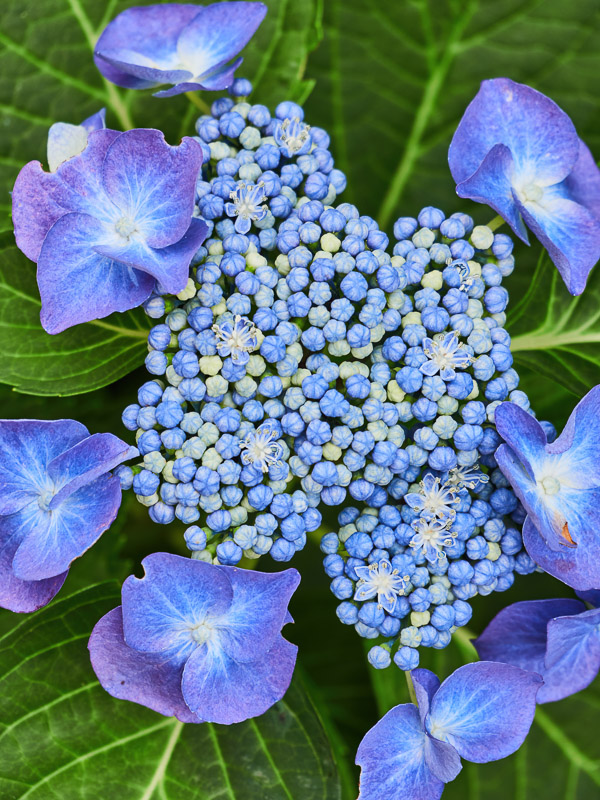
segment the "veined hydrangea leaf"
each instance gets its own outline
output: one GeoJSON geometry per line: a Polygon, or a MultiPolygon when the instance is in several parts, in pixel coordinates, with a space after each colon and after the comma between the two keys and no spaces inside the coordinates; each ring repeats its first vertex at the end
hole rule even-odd
{"type": "Polygon", "coordinates": [[[113,382],[141,364],[147,351],[146,340],[149,320],[141,310],[114,315],[107,319],[81,325],[54,336],[49,335],[42,329],[39,316],[41,304],[35,278],[35,266],[16,248],[11,231],[0,234],[0,352],[0,382],[13,386],[17,391],[39,395],[71,395],[91,391],[113,382]]]}
{"type": "Polygon", "coordinates": [[[0,639],[0,796],[5,800],[74,800],[85,797],[122,797],[131,800],[210,800],[218,796],[231,800],[339,800],[339,782],[327,738],[306,693],[295,682],[281,701],[263,716],[232,726],[183,724],[140,707],[109,697],[94,678],[86,646],[93,623],[120,600],[117,586],[107,582],[58,600],[45,610],[23,619],[12,616],[13,628],[0,639]]]}

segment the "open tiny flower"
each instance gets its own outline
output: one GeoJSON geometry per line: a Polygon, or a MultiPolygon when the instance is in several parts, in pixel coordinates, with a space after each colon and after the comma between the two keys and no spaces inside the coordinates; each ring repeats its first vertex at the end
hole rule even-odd
{"type": "Polygon", "coordinates": [[[398,595],[403,595],[409,582],[409,576],[401,577],[388,561],[384,559],[376,563],[372,563],[368,566],[357,566],[355,571],[359,579],[354,599],[361,601],[365,601],[377,596],[377,602],[379,606],[389,613],[393,613],[395,608],[398,595]]]}
{"type": "Polygon", "coordinates": [[[360,800],[440,800],[445,784],[455,779],[462,768],[461,757],[476,763],[485,763],[506,757],[516,751],[526,738],[534,717],[536,693],[543,682],[539,675],[508,664],[479,662],[460,667],[441,684],[435,674],[425,669],[412,670],[412,675],[418,705],[404,704],[391,709],[364,737],[358,748],[356,762],[361,767],[360,800]]]}
{"type": "Polygon", "coordinates": [[[152,88],[162,84],[174,84],[172,88],[158,92],[155,96],[166,97],[194,90],[223,90],[233,83],[235,71],[244,59],[238,58],[229,64],[247,44],[264,18],[268,7],[259,2],[222,2],[207,6],[172,4],[128,8],[108,24],[97,42],[94,56],[96,65],[105,78],[122,87],[137,89],[152,88]]]}
{"type": "Polygon", "coordinates": [[[96,130],[105,129],[105,108],[101,110],[77,125],[61,122],[54,123],[49,129],[47,147],[47,159],[50,172],[55,172],[63,162],[81,153],[87,145],[89,134],[96,130]]]}
{"type": "Polygon", "coordinates": [[[300,580],[298,572],[292,569],[272,574],[215,565],[166,553],[154,553],[142,561],[146,573],[142,580],[130,575],[122,587],[122,606],[109,611],[95,626],[89,643],[92,665],[102,685],[110,695],[144,705],[167,716],[175,716],[183,722],[212,722],[231,724],[262,714],[284,695],[290,683],[296,660],[297,648],[282,637],[281,629],[291,619],[287,610],[288,603],[300,580]]]}
{"type": "Polygon", "coordinates": [[[404,500],[410,507],[419,513],[421,517],[427,520],[438,519],[444,522],[451,522],[456,517],[456,510],[452,507],[458,502],[458,490],[456,486],[450,485],[446,482],[442,483],[439,477],[434,477],[431,473],[427,473],[421,482],[419,492],[412,492],[405,495],[404,500]]]}
{"type": "Polygon", "coordinates": [[[248,185],[242,181],[231,191],[230,196],[233,202],[227,203],[225,207],[227,215],[231,217],[236,217],[235,225],[235,229],[238,233],[245,234],[250,230],[252,222],[258,222],[265,218],[268,210],[265,204],[266,198],[264,184],[260,183],[256,185],[248,185]]]}
{"type": "Polygon", "coordinates": [[[109,472],[124,461],[137,455],[137,451],[110,433],[90,435],[85,426],[75,421],[0,420],[0,606],[19,612],[34,611],[49,602],[62,586],[71,562],[85,552],[114,521],[121,502],[120,481],[109,472]]]}
{"type": "Polygon", "coordinates": [[[419,517],[411,523],[412,527],[415,531],[415,534],[410,541],[410,545],[415,553],[423,552],[428,562],[433,563],[444,560],[447,558],[444,548],[451,547],[457,534],[448,529],[448,524],[450,520],[443,521],[439,519],[419,517]]]}
{"type": "Polygon", "coordinates": [[[523,241],[528,243],[526,226],[533,232],[547,250],[560,272],[570,292],[576,296],[583,291],[590,271],[600,257],[600,172],[588,148],[578,137],[572,121],[553,101],[536,90],[505,78],[482,81],[480,90],[465,112],[451,142],[448,158],[459,196],[487,204],[500,214],[523,241]]]}
{"type": "Polygon", "coordinates": [[[249,434],[245,440],[240,443],[240,449],[245,450],[242,454],[242,463],[249,465],[253,465],[256,469],[266,473],[270,468],[275,466],[281,461],[283,454],[283,448],[280,442],[277,441],[278,435],[277,431],[270,427],[269,424],[265,424],[249,434]]]}
{"type": "MultiPolygon", "coordinates": [[[[539,673],[545,682],[537,696],[537,703],[556,701],[583,690],[593,681],[600,669],[600,608],[588,610],[580,600],[560,598],[555,599],[517,602],[503,609],[489,624],[479,638],[473,642],[481,658],[512,664],[539,673]]],[[[595,597],[594,605],[599,605],[600,597],[595,597]]]]}
{"type": "Polygon", "coordinates": [[[495,455],[499,466],[521,501],[528,515],[523,526],[523,542],[531,558],[545,570],[573,588],[584,590],[600,587],[600,563],[598,557],[600,542],[600,386],[596,386],[576,406],[560,436],[549,444],[544,429],[531,415],[513,403],[502,403],[495,411],[496,427],[506,443],[499,447],[495,455]]]}
{"type": "Polygon", "coordinates": [[[138,306],[157,288],[175,294],[183,290],[187,284],[191,259],[207,234],[206,222],[193,217],[196,179],[202,163],[202,149],[193,139],[186,137],[178,147],[168,146],[160,130],[138,129],[120,133],[110,130],[98,130],[89,134],[89,143],[82,153],[62,163],[54,173],[45,173],[38,161],[29,162],[20,172],[13,191],[13,216],[17,245],[27,256],[38,264],[37,278],[42,301],[41,323],[49,333],[57,333],[74,325],[138,306]]]}
{"type": "Polygon", "coordinates": [[[312,143],[310,132],[310,126],[304,123],[298,118],[286,118],[279,122],[276,127],[273,134],[276,142],[285,157],[290,158],[308,153],[311,149],[312,143]]]}
{"type": "Polygon", "coordinates": [[[485,484],[489,482],[489,476],[483,472],[477,466],[473,467],[457,467],[450,470],[445,484],[450,487],[455,487],[457,491],[461,492],[468,489],[472,490],[478,488],[480,484],[485,484]]]}
{"type": "Polygon", "coordinates": [[[226,357],[231,356],[232,361],[239,366],[245,366],[249,360],[249,355],[257,346],[257,329],[251,321],[240,315],[235,315],[232,321],[226,321],[212,326],[212,330],[218,340],[216,346],[220,356],[226,357]]]}
{"type": "Polygon", "coordinates": [[[459,342],[457,331],[452,331],[445,334],[437,334],[433,339],[425,338],[422,345],[423,351],[428,360],[421,364],[420,371],[427,376],[432,376],[438,373],[444,381],[452,381],[456,376],[456,369],[466,369],[474,360],[472,354],[468,352],[463,343],[459,342]]]}

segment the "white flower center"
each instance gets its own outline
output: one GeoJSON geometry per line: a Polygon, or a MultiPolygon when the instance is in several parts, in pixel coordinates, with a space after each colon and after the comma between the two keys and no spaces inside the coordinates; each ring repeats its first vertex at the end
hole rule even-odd
{"type": "Polygon", "coordinates": [[[551,496],[558,494],[561,488],[561,483],[556,477],[552,476],[545,476],[541,481],[541,485],[543,490],[546,495],[551,496]]]}
{"type": "Polygon", "coordinates": [[[212,330],[220,341],[216,344],[219,350],[231,352],[233,362],[237,360],[242,352],[248,353],[256,349],[257,343],[256,335],[257,330],[253,323],[237,314],[234,318],[234,323],[225,323],[221,326],[216,324],[212,326],[212,330]]]}
{"type": "Polygon", "coordinates": [[[249,434],[245,441],[240,444],[240,448],[246,451],[242,457],[244,462],[253,464],[264,472],[268,471],[269,467],[277,465],[281,461],[282,453],[282,447],[276,440],[276,435],[272,430],[268,429],[264,430],[258,429],[256,432],[249,434]]]}
{"type": "Polygon", "coordinates": [[[118,235],[124,239],[129,240],[133,234],[137,231],[137,227],[135,221],[132,217],[124,216],[115,221],[115,229],[118,235]]]}
{"type": "Polygon", "coordinates": [[[199,645],[203,644],[212,637],[214,630],[206,621],[196,623],[190,630],[192,640],[199,645]]]}

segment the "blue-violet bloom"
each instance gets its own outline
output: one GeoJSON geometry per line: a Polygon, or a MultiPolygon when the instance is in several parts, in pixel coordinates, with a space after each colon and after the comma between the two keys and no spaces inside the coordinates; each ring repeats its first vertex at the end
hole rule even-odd
{"type": "Polygon", "coordinates": [[[418,492],[407,493],[404,497],[405,502],[423,518],[427,520],[438,519],[447,523],[453,521],[456,515],[456,511],[453,507],[459,499],[457,486],[451,485],[447,482],[442,483],[440,478],[428,472],[420,483],[420,488],[418,492]]]}
{"type": "Polygon", "coordinates": [[[81,153],[87,145],[89,134],[96,130],[101,130],[105,128],[105,108],[86,119],[79,125],[61,122],[54,123],[49,129],[47,145],[47,159],[50,172],[55,172],[61,163],[81,153]]]}
{"type": "Polygon", "coordinates": [[[507,757],[520,747],[527,735],[534,717],[536,694],[542,682],[540,676],[512,665],[488,662],[477,662],[460,667],[441,684],[435,674],[425,669],[412,670],[412,675],[418,705],[404,704],[391,709],[364,737],[358,748],[356,762],[361,768],[359,800],[389,800],[401,797],[405,800],[440,800],[445,784],[455,779],[462,768],[461,757],[476,763],[484,763],[507,757]]]}
{"type": "Polygon", "coordinates": [[[368,566],[358,566],[354,568],[359,579],[354,597],[357,601],[366,601],[376,596],[378,605],[390,614],[394,611],[398,595],[403,595],[409,582],[409,576],[400,576],[387,559],[382,559],[381,561],[372,563],[368,566]]]}
{"type": "Polygon", "coordinates": [[[256,185],[248,185],[242,181],[231,191],[230,196],[233,202],[226,204],[225,209],[228,216],[235,217],[235,230],[241,234],[246,234],[250,229],[252,222],[258,222],[265,218],[268,210],[265,204],[266,198],[265,188],[262,182],[256,185]]]}
{"type": "Polygon", "coordinates": [[[588,148],[579,138],[571,119],[552,100],[532,88],[504,78],[482,81],[480,90],[463,115],[450,146],[448,160],[459,196],[487,204],[500,214],[523,241],[528,243],[526,225],[545,247],[561,274],[571,294],[577,295],[583,291],[590,271],[600,257],[600,172],[588,148]]]}
{"type": "MultiPolygon", "coordinates": [[[[537,703],[553,702],[579,692],[592,682],[600,669],[600,608],[588,610],[580,600],[560,598],[556,599],[517,602],[501,610],[477,639],[473,642],[481,658],[512,664],[539,673],[545,682],[537,695],[537,703]]],[[[600,597],[595,597],[594,605],[599,605],[600,597]]]]}
{"type": "Polygon", "coordinates": [[[433,376],[439,372],[441,378],[445,381],[453,380],[456,376],[456,369],[466,369],[474,360],[472,354],[467,351],[463,343],[459,342],[457,331],[452,331],[445,334],[438,334],[432,338],[424,337],[422,345],[423,351],[428,360],[420,366],[420,371],[427,376],[433,376]]]}
{"type": "Polygon", "coordinates": [[[310,126],[304,123],[296,117],[292,119],[286,118],[280,121],[275,128],[273,136],[276,142],[285,157],[290,158],[308,153],[312,146],[312,141],[310,131],[310,126]]]}
{"type": "Polygon", "coordinates": [[[141,704],[167,716],[175,716],[183,722],[211,722],[231,724],[262,714],[284,695],[290,683],[298,649],[281,636],[282,627],[292,620],[286,607],[301,578],[295,569],[270,574],[218,565],[165,553],[154,553],[143,560],[145,575],[142,580],[130,575],[122,587],[122,605],[110,611],[95,626],[89,643],[92,665],[103,687],[112,696],[141,704]]]}
{"type": "Polygon", "coordinates": [[[186,136],[178,147],[168,146],[160,130],[138,129],[120,133],[108,129],[92,132],[84,152],[61,164],[55,173],[45,173],[38,161],[29,162],[20,172],[13,191],[13,217],[17,244],[27,257],[38,263],[37,278],[42,301],[41,322],[47,332],[56,333],[74,325],[138,306],[157,288],[177,295],[187,284],[191,259],[206,237],[207,227],[204,221],[193,217],[196,181],[202,162],[202,148],[192,139],[186,136]]]}
{"type": "Polygon", "coordinates": [[[560,436],[549,444],[544,429],[532,416],[514,403],[504,402],[494,411],[497,430],[506,442],[499,447],[495,455],[499,467],[511,484],[528,514],[523,527],[523,542],[531,558],[545,570],[573,588],[584,590],[600,587],[600,563],[598,557],[600,542],[600,386],[595,386],[576,406],[560,436]]]}
{"type": "Polygon", "coordinates": [[[137,455],[138,451],[110,433],[90,435],[85,426],[76,421],[0,420],[0,606],[19,612],[31,612],[48,603],[61,588],[72,561],[83,554],[114,521],[121,502],[120,480],[109,472],[124,461],[137,455]]]}
{"type": "Polygon", "coordinates": [[[206,6],[175,4],[156,5],[126,9],[107,25],[97,42],[94,55],[96,65],[105,78],[121,87],[137,89],[153,88],[162,84],[173,84],[172,88],[158,92],[154,96],[165,97],[199,89],[215,91],[228,88],[233,83],[235,71],[244,59],[238,58],[229,64],[247,44],[264,18],[268,7],[259,2],[222,2],[206,6]]]}

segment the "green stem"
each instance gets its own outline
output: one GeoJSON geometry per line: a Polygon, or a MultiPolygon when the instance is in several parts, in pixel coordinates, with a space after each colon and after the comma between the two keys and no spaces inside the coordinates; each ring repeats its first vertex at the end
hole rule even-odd
{"type": "Polygon", "coordinates": [[[490,230],[495,231],[505,223],[505,221],[499,214],[486,225],[490,230]]]}
{"type": "Polygon", "coordinates": [[[418,703],[415,690],[414,685],[410,671],[404,671],[404,673],[408,689],[409,694],[411,701],[414,705],[418,706],[418,703]]]}
{"type": "Polygon", "coordinates": [[[130,329],[118,326],[99,320],[90,321],[90,324],[115,332],[122,336],[142,339],[146,340],[148,336],[148,331],[130,329]]]}
{"type": "Polygon", "coordinates": [[[462,655],[466,662],[470,662],[478,660],[478,654],[472,643],[472,639],[476,638],[474,634],[466,628],[457,628],[452,635],[454,641],[460,650],[462,655]]]}
{"type": "Polygon", "coordinates": [[[196,92],[185,92],[186,96],[190,101],[194,105],[204,113],[209,115],[211,112],[210,107],[205,101],[200,98],[196,92]]]}

